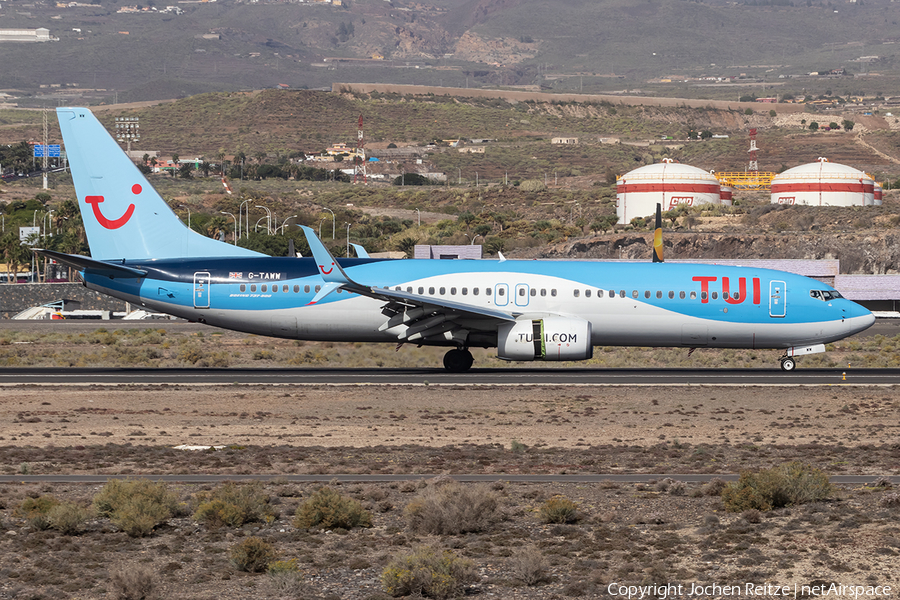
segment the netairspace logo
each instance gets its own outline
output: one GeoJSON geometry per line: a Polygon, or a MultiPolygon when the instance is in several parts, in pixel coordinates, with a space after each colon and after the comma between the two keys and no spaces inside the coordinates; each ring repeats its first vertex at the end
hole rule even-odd
{"type": "Polygon", "coordinates": [[[685,585],[677,584],[638,586],[612,583],[606,588],[609,595],[630,599],[664,600],[668,598],[687,597],[706,598],[710,597],[783,598],[799,598],[812,596],[841,598],[886,597],[892,596],[892,586],[886,586],[829,584],[811,585],[783,585],[746,583],[725,585],[721,584],[700,585],[696,584],[685,585]]]}

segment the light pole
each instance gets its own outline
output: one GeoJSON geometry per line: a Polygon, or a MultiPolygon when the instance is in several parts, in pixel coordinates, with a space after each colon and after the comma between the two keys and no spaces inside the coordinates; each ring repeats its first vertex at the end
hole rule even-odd
{"type": "Polygon", "coordinates": [[[333,238],[331,239],[335,239],[335,233],[336,227],[335,216],[334,212],[330,209],[325,207],[322,208],[330,213],[331,213],[332,217],[333,225],[333,229],[332,234],[333,232],[333,238]]]}
{"type": "Polygon", "coordinates": [[[191,213],[189,207],[183,204],[180,204],[179,207],[185,207],[188,213],[188,221],[187,225],[190,230],[191,228],[191,213]]]}
{"type": "MultiPolygon", "coordinates": [[[[236,229],[238,225],[238,221],[232,213],[224,211],[218,211],[222,214],[225,214],[231,216],[235,221],[236,229]]],[[[236,246],[237,241],[238,237],[238,233],[236,230],[233,237],[234,239],[234,245],[236,246]]]]}
{"type": "Polygon", "coordinates": [[[346,225],[346,255],[349,259],[349,233],[350,223],[345,223],[346,225]]]}
{"type": "Polygon", "coordinates": [[[477,171],[476,174],[476,186],[477,188],[479,184],[478,182],[479,176],[477,171]]]}
{"type": "Polygon", "coordinates": [[[457,167],[458,173],[458,186],[461,185],[461,168],[457,167]]]}
{"type": "Polygon", "coordinates": [[[265,210],[267,214],[267,234],[270,235],[272,234],[271,227],[272,212],[265,206],[258,205],[255,207],[265,210]]]}
{"type": "Polygon", "coordinates": [[[319,238],[321,239],[321,229],[322,223],[328,218],[326,217],[325,217],[321,219],[319,224],[318,231],[319,238]]]}
{"type": "MultiPolygon", "coordinates": [[[[249,205],[247,208],[246,228],[246,232],[249,237],[249,205]]],[[[240,206],[239,209],[239,216],[242,214],[243,210],[243,206],[251,201],[251,199],[246,199],[248,200],[243,201],[240,206]]]]}
{"type": "Polygon", "coordinates": [[[263,220],[268,218],[264,216],[259,219],[258,220],[255,225],[254,230],[254,232],[258,231],[259,222],[263,220]]]}
{"type": "Polygon", "coordinates": [[[484,240],[484,236],[480,235],[481,234],[476,234],[476,235],[472,237],[470,244],[470,245],[474,245],[475,241],[475,239],[478,237],[482,237],[484,240]]]}
{"type": "Polygon", "coordinates": [[[281,229],[283,235],[284,229],[289,219],[299,216],[295,214],[284,219],[282,225],[278,228],[276,228],[276,233],[277,235],[278,229],[281,229]]]}
{"type": "Polygon", "coordinates": [[[418,208],[416,208],[417,216],[417,226],[420,227],[421,227],[421,225],[420,212],[418,208]]]}

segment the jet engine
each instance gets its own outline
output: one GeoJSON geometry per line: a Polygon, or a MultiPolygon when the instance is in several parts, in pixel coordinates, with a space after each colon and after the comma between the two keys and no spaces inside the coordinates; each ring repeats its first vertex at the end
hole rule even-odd
{"type": "Polygon", "coordinates": [[[520,361],[542,360],[551,361],[585,360],[592,358],[593,350],[591,338],[591,322],[578,318],[551,315],[539,318],[520,318],[514,322],[501,325],[498,331],[498,357],[503,360],[520,361]]]}

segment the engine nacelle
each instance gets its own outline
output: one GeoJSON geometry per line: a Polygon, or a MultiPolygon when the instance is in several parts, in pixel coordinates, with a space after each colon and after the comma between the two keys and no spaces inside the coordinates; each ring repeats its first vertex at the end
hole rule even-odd
{"type": "Polygon", "coordinates": [[[498,329],[498,357],[504,360],[525,361],[539,360],[554,361],[585,360],[592,358],[593,350],[591,338],[591,323],[583,319],[551,315],[536,319],[522,318],[512,323],[505,323],[498,329]]]}

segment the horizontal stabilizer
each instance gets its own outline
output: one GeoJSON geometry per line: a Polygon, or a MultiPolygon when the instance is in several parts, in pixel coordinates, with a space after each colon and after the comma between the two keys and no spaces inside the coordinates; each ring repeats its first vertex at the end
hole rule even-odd
{"type": "Polygon", "coordinates": [[[105,262],[79,255],[71,255],[43,249],[34,249],[35,253],[49,258],[65,265],[86,273],[114,278],[127,278],[132,279],[145,277],[148,271],[119,264],[105,262]]]}

